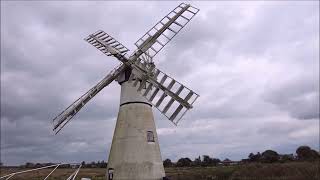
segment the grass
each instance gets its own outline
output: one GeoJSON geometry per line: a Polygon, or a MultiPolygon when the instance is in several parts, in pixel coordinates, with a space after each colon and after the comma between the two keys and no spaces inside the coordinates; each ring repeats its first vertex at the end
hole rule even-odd
{"type": "MultiPolygon", "coordinates": [[[[183,167],[179,168],[177,167],[165,168],[166,174],[171,180],[320,180],[319,169],[320,171],[319,161],[315,162],[295,162],[285,163],[263,164],[256,163],[242,165],[230,166],[206,167],[183,167]]],[[[83,177],[87,177],[93,180],[104,180],[105,178],[106,169],[100,168],[84,168],[79,171],[77,178],[79,180],[83,177]]],[[[9,180],[25,180],[29,179],[36,180],[44,179],[49,174],[52,169],[44,169],[39,171],[14,176],[9,180]]],[[[77,169],[58,169],[47,179],[50,180],[66,179],[70,174],[77,169]]],[[[9,173],[18,171],[23,169],[9,169],[5,168],[0,170],[0,176],[2,176],[9,173]]]]}
{"type": "Polygon", "coordinates": [[[230,179],[233,180],[237,180],[248,179],[253,180],[257,179],[262,180],[314,180],[320,180],[320,171],[319,160],[314,162],[294,162],[286,163],[264,164],[249,164],[245,166],[239,167],[239,169],[233,173],[230,179]]]}
{"type": "Polygon", "coordinates": [[[170,179],[171,180],[198,180],[215,179],[228,179],[238,167],[236,166],[228,166],[224,167],[218,166],[220,167],[190,167],[180,168],[176,167],[172,168],[165,168],[166,174],[170,179]]]}

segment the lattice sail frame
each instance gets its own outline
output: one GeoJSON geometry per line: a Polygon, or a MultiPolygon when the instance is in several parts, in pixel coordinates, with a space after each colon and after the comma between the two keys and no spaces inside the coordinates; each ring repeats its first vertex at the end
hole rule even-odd
{"type": "Polygon", "coordinates": [[[172,40],[175,36],[199,11],[200,10],[188,4],[182,3],[170,12],[148,31],[135,43],[138,49],[142,49],[144,44],[148,43],[149,40],[157,33],[171,20],[173,20],[173,23],[168,26],[164,32],[162,32],[160,36],[155,39],[152,46],[145,51],[144,52],[143,56],[147,56],[151,58],[153,58],[166,44],[172,40]]]}
{"type": "Polygon", "coordinates": [[[134,63],[136,66],[144,68],[147,73],[148,73],[149,79],[145,77],[140,77],[139,86],[138,85],[138,78],[132,83],[133,87],[137,86],[137,91],[141,93],[146,99],[171,121],[176,125],[190,108],[191,109],[193,104],[199,95],[188,88],[163,72],[151,65],[153,65],[152,61],[147,61],[144,59],[151,59],[169,42],[177,35],[180,31],[200,10],[188,4],[182,3],[170,12],[140,38],[135,44],[143,53],[134,63]],[[167,98],[171,93],[171,99],[167,98]],[[158,83],[154,83],[155,80],[158,83]],[[162,86],[162,89],[158,86],[162,86]],[[151,46],[147,44],[152,44],[151,46]]]}
{"type": "Polygon", "coordinates": [[[118,41],[108,34],[101,30],[100,30],[95,33],[91,35],[84,39],[102,52],[108,56],[111,56],[116,54],[120,54],[123,56],[130,50],[127,48],[118,41]]]}
{"type": "Polygon", "coordinates": [[[160,70],[154,67],[152,76],[148,78],[146,82],[142,80],[131,78],[135,81],[129,81],[133,87],[136,87],[138,92],[145,98],[154,106],[164,115],[171,121],[176,125],[177,125],[186,112],[192,108],[194,102],[198,99],[199,95],[193,91],[171,77],[160,70]],[[155,80],[158,83],[154,83],[155,80]],[[171,95],[174,94],[174,96],[171,95]]]}

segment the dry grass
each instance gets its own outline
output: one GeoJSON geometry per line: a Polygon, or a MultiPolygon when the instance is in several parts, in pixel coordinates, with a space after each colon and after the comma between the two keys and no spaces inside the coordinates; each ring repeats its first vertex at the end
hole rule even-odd
{"type": "MultiPolygon", "coordinates": [[[[251,164],[235,166],[220,167],[204,167],[166,168],[166,175],[172,180],[242,180],[320,180],[319,170],[319,162],[293,162],[291,163],[260,164],[251,164]]],[[[81,177],[87,177],[93,180],[101,180],[105,178],[106,169],[98,168],[85,168],[80,170],[77,179],[81,179],[81,177]]],[[[36,172],[26,173],[12,177],[10,180],[37,180],[44,179],[49,174],[52,169],[46,169],[36,172]]],[[[52,180],[65,179],[76,169],[57,169],[48,179],[52,180]]],[[[22,169],[1,169],[0,176],[13,172],[15,172],[22,169]]]]}
{"type": "Polygon", "coordinates": [[[173,168],[166,168],[166,174],[170,179],[171,180],[198,180],[217,179],[221,180],[228,179],[228,177],[230,177],[237,167],[233,166],[229,166],[227,167],[199,167],[173,168]]]}
{"type": "MultiPolygon", "coordinates": [[[[50,169],[45,169],[28,173],[25,173],[13,176],[10,180],[42,180],[54,169],[52,168],[48,168],[50,169]]],[[[81,177],[87,177],[92,179],[93,180],[100,180],[104,179],[105,175],[106,169],[100,168],[84,168],[79,171],[79,172],[76,179],[81,179],[81,177]]],[[[77,169],[73,169],[69,168],[71,169],[58,169],[54,171],[47,180],[55,180],[66,179],[77,169]]],[[[22,170],[27,170],[25,169],[1,169],[1,176],[8,174],[12,172],[16,172],[22,170]]]]}
{"type": "Polygon", "coordinates": [[[319,180],[320,176],[319,174],[320,170],[319,161],[313,162],[295,162],[285,163],[263,164],[249,164],[245,166],[242,166],[234,172],[230,178],[232,180],[244,180],[242,179],[251,180],[306,180],[319,180]]]}

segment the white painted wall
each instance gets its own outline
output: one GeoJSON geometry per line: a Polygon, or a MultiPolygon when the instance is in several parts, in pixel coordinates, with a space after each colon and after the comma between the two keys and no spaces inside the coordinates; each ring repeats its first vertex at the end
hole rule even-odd
{"type": "MultiPolygon", "coordinates": [[[[108,162],[108,168],[114,168],[114,180],[161,180],[165,175],[164,168],[162,162],[161,156],[152,109],[152,107],[146,104],[140,103],[131,103],[120,106],[118,117],[114,134],[108,162]],[[153,131],[154,135],[154,142],[147,142],[147,131],[153,131]]],[[[144,98],[139,95],[136,90],[130,83],[124,82],[121,87],[121,97],[120,104],[131,102],[147,102],[144,98]]]]}

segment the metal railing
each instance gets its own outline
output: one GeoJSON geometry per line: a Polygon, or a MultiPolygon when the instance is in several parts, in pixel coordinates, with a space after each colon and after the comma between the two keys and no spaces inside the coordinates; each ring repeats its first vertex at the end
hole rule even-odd
{"type": "Polygon", "coordinates": [[[14,176],[18,174],[26,173],[34,171],[38,171],[40,170],[49,168],[54,167],[54,169],[42,180],[47,180],[50,175],[61,165],[65,165],[78,166],[78,168],[65,180],[75,180],[76,177],[82,166],[82,164],[78,163],[71,164],[69,163],[60,164],[62,163],[58,164],[56,164],[42,167],[31,169],[15,172],[5,175],[1,177],[0,178],[0,179],[4,179],[7,180],[14,176]]]}

